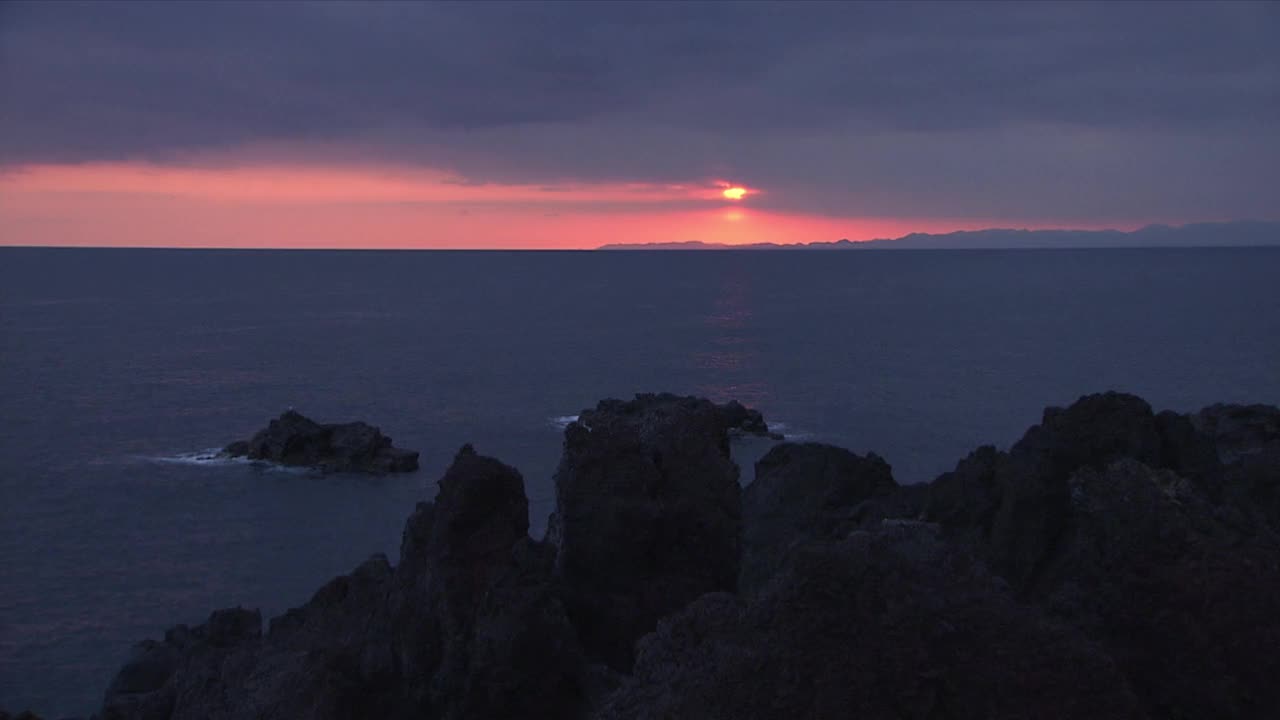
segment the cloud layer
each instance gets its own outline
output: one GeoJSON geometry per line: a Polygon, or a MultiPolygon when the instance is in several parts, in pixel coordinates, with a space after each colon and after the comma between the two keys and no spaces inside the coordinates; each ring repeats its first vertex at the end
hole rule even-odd
{"type": "Polygon", "coordinates": [[[0,4],[0,164],[138,163],[210,166],[297,162],[397,166],[447,173],[472,183],[705,183],[724,178],[764,189],[751,203],[760,209],[831,216],[1002,217],[1067,223],[1276,217],[1275,187],[1280,187],[1280,4],[1184,3],[869,4],[663,3],[70,3],[0,4]]]}

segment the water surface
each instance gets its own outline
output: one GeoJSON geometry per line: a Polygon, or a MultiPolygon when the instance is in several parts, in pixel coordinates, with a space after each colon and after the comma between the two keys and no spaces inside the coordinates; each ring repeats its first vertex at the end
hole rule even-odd
{"type": "Polygon", "coordinates": [[[1280,249],[915,252],[911,251],[640,253],[307,252],[0,249],[0,708],[30,707],[46,715],[90,712],[131,645],[177,622],[199,622],[214,608],[240,604],[274,614],[305,601],[322,582],[380,551],[395,557],[404,520],[464,441],[523,470],[536,534],[552,505],[551,477],[561,448],[558,420],[603,397],[666,389],[755,405],[792,435],[883,454],[903,483],[931,479],[979,444],[1009,445],[1050,404],[1067,404],[1083,393],[1115,388],[1141,394],[1159,408],[1191,410],[1216,401],[1280,403],[1280,249]],[[290,405],[322,421],[366,419],[423,456],[424,470],[406,477],[317,476],[245,465],[192,462],[190,455],[247,435],[290,405]]]}

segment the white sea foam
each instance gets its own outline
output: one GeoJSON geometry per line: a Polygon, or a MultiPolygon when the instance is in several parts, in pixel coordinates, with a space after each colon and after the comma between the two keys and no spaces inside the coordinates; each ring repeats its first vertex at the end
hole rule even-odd
{"type": "Polygon", "coordinates": [[[166,456],[152,456],[141,459],[156,463],[201,466],[219,466],[250,465],[275,471],[294,473],[308,473],[311,468],[288,466],[261,460],[254,460],[243,456],[237,457],[230,457],[223,454],[221,447],[202,450],[187,452],[166,456]]]}
{"type": "Polygon", "coordinates": [[[253,462],[244,457],[229,457],[222,454],[221,447],[181,453],[169,456],[149,457],[145,459],[156,462],[173,464],[196,465],[213,465],[246,464],[253,462]]]}
{"type": "Polygon", "coordinates": [[[552,425],[562,430],[568,427],[568,425],[578,420],[579,416],[577,415],[566,415],[562,416],[556,416],[549,419],[552,425]]]}
{"type": "Polygon", "coordinates": [[[792,428],[785,422],[768,421],[768,427],[771,432],[782,435],[785,440],[790,441],[797,441],[804,440],[814,437],[812,432],[792,428]]]}

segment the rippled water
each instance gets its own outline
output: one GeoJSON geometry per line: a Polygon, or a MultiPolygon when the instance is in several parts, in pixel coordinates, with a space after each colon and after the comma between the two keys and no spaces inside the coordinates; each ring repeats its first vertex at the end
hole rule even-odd
{"type": "MultiPolygon", "coordinates": [[[[1113,388],[1139,393],[1160,407],[1188,410],[1216,401],[1280,401],[1280,249],[945,252],[867,251],[819,253],[380,253],[2,249],[0,259],[0,708],[30,707],[47,715],[90,712],[131,644],[177,622],[200,622],[212,608],[241,604],[273,613],[305,601],[319,584],[380,550],[394,556],[404,520],[464,441],[519,467],[526,476],[535,533],[545,525],[563,423],[599,398],[661,389],[744,401],[793,434],[887,456],[900,481],[928,480],[981,443],[1009,444],[1050,404],[1066,404],[1082,393],[1113,388]],[[404,477],[325,476],[201,458],[210,449],[247,435],[290,405],[320,420],[366,419],[423,456],[424,470],[404,477]]],[[[738,448],[748,460],[762,448],[738,448]]]]}

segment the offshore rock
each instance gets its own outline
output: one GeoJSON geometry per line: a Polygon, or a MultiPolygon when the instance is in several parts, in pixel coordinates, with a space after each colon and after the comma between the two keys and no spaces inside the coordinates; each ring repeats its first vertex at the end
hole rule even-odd
{"type": "Polygon", "coordinates": [[[378,473],[409,472],[418,469],[418,452],[393,447],[392,439],[382,434],[378,428],[362,422],[335,424],[320,424],[290,409],[254,435],[250,440],[233,442],[224,448],[224,455],[273,462],[285,465],[310,467],[331,472],[363,472],[378,473]]]}
{"type": "Polygon", "coordinates": [[[630,670],[635,640],[654,629],[658,620],[707,592],[735,590],[738,576],[742,524],[738,469],[729,456],[728,420],[721,408],[706,399],[665,395],[637,395],[635,401],[604,400],[566,428],[563,455],[555,477],[557,509],[547,536],[557,545],[556,572],[568,614],[590,656],[621,672],[630,670]]]}

